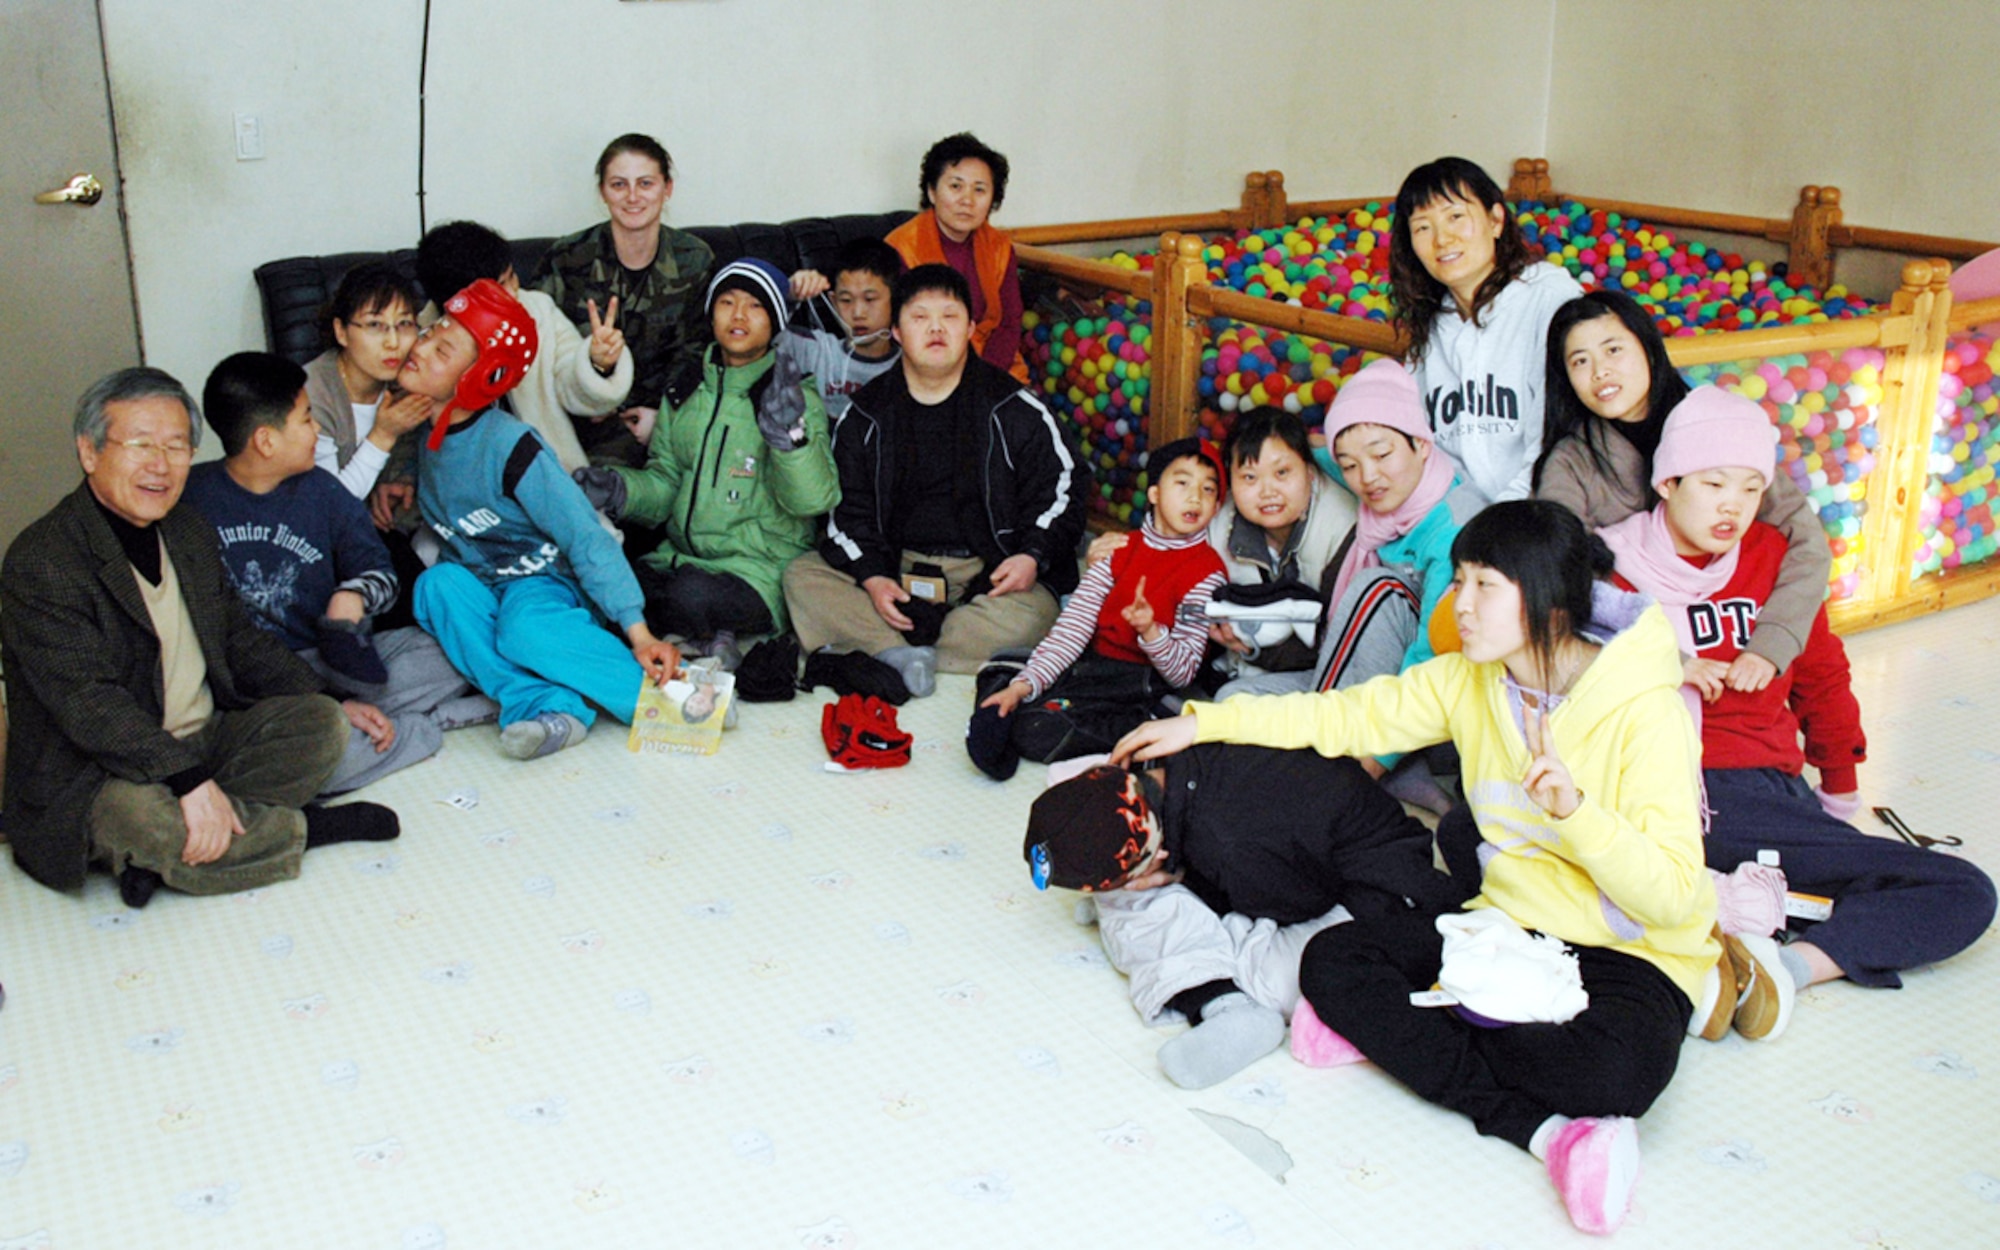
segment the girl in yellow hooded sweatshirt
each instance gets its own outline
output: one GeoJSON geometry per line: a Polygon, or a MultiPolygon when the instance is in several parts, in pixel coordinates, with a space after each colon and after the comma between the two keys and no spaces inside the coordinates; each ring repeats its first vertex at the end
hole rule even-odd
{"type": "Polygon", "coordinates": [[[1543,501],[1514,501],[1491,506],[1463,528],[1452,548],[1461,650],[1344,691],[1235,698],[1142,726],[1119,743],[1113,762],[1159,758],[1201,741],[1227,741],[1355,756],[1405,752],[1451,740],[1460,752],[1465,796],[1481,834],[1482,883],[1467,910],[1498,909],[1528,932],[1557,938],[1573,952],[1587,1005],[1560,1023],[1506,1023],[1467,1011],[1414,1004],[1439,978],[1444,940],[1436,918],[1416,911],[1333,927],[1315,938],[1301,959],[1301,986],[1317,1027],[1346,1058],[1366,1056],[1426,1099],[1469,1115],[1480,1132],[1512,1141],[1542,1159],[1578,1228],[1610,1233],[1626,1215],[1639,1168],[1636,1123],[1670,1081],[1690,1016],[1716,964],[1715,898],[1703,860],[1698,741],[1679,693],[1682,665],[1671,625],[1652,601],[1597,582],[1613,566],[1609,550],[1566,509],[1543,501]]]}

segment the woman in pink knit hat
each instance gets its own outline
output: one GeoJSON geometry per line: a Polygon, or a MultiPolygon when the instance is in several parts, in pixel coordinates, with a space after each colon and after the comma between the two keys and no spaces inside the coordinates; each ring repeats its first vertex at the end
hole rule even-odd
{"type": "Polygon", "coordinates": [[[1342,688],[1381,673],[1400,671],[1435,654],[1424,625],[1451,582],[1450,547],[1457,531],[1488,502],[1458,475],[1451,459],[1439,454],[1429,433],[1413,375],[1394,360],[1378,359],[1345,382],[1329,409],[1323,432],[1331,468],[1360,505],[1356,521],[1335,551],[1326,592],[1329,610],[1317,668],[1311,672],[1273,674],[1232,684],[1222,694],[1342,688]]]}
{"type": "Polygon", "coordinates": [[[1693,1030],[1714,1041],[1733,1029],[1750,1040],[1774,1038],[1785,1029],[1796,990],[1841,977],[1869,986],[1897,987],[1900,971],[1948,958],[1981,937],[1996,913],[1993,882],[1972,862],[1889,838],[1866,836],[1847,822],[1861,811],[1857,772],[1867,750],[1844,648],[1819,607],[1796,660],[1768,684],[1749,690],[1728,681],[1777,591],[1788,544],[1777,528],[1756,518],[1773,479],[1777,434],[1755,401],[1706,385],[1681,399],[1665,420],[1650,469],[1657,506],[1599,531],[1616,556],[1617,581],[1652,596],[1666,612],[1683,653],[1684,692],[1699,731],[1708,820],[1703,852],[1709,869],[1724,874],[1773,852],[1791,890],[1832,900],[1828,915],[1768,918],[1752,930],[1726,924],[1717,996],[1698,1004],[1693,1030]],[[1820,778],[1815,787],[1803,775],[1809,763],[1820,778]]]}

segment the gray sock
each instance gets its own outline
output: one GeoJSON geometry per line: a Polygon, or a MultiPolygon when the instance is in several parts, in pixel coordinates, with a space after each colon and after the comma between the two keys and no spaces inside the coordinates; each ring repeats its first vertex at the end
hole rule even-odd
{"type": "Polygon", "coordinates": [[[579,718],[567,713],[544,713],[533,718],[515,722],[502,729],[500,739],[503,752],[515,759],[528,760],[551,754],[581,742],[589,729],[579,718]]]}
{"type": "Polygon", "coordinates": [[[929,646],[899,646],[886,649],[876,654],[874,658],[897,670],[913,697],[927,697],[934,693],[937,668],[936,649],[929,646]]]}
{"type": "Polygon", "coordinates": [[[724,671],[733,673],[742,663],[743,653],[737,642],[735,634],[730,631],[717,631],[709,641],[705,650],[706,656],[716,661],[716,667],[724,671]]]}
{"type": "Polygon", "coordinates": [[[1204,1089],[1227,1079],[1283,1044],[1287,1031],[1282,1013],[1260,1005],[1239,991],[1219,997],[1206,1004],[1200,1024],[1162,1045],[1157,1053],[1162,1070],[1176,1085],[1186,1089],[1204,1089]]]}
{"type": "Polygon", "coordinates": [[[1796,989],[1803,990],[1811,983],[1812,972],[1804,957],[1787,945],[1779,947],[1779,955],[1782,965],[1792,978],[1796,989]]]}
{"type": "Polygon", "coordinates": [[[1399,801],[1419,807],[1441,816],[1450,810],[1453,800],[1436,779],[1425,761],[1419,757],[1407,757],[1400,765],[1381,778],[1381,787],[1399,801]]]}

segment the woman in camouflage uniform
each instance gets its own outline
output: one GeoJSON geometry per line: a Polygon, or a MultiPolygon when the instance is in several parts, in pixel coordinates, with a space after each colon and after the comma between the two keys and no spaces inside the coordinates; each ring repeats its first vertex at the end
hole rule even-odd
{"type": "Polygon", "coordinates": [[[616,296],[618,324],[633,354],[635,369],[630,406],[617,413],[617,421],[602,417],[577,419],[578,437],[593,463],[641,466],[660,400],[679,357],[698,353],[709,337],[701,300],[713,262],[712,250],[697,237],[663,223],[661,217],[673,190],[671,157],[655,139],[642,134],[625,134],[608,144],[596,164],[599,191],[610,219],[555,242],[538,267],[531,285],[549,294],[580,329],[589,325],[592,303],[602,315],[616,296]]]}

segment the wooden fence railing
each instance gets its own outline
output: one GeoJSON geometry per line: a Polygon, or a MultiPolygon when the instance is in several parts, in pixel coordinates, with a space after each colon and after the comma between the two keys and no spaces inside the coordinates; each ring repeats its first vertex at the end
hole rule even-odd
{"type": "MultiPolygon", "coordinates": [[[[1829,608],[1837,629],[1855,631],[2000,593],[2000,558],[1917,579],[1910,576],[1923,535],[1920,512],[1930,469],[1930,449],[1948,335],[2000,322],[2000,298],[1954,307],[1947,281],[1953,266],[1995,246],[1984,242],[1850,226],[1843,221],[1838,187],[1806,186],[1789,218],[1765,218],[1572,195],[1556,196],[1545,160],[1517,160],[1508,197],[1552,203],[1560,197],[1655,224],[1754,238],[1786,245],[1791,283],[1823,288],[1831,282],[1840,248],[1913,254],[1889,303],[1866,316],[1827,322],[1670,338],[1668,355],[1681,367],[1865,347],[1884,353],[1874,466],[1867,476],[1858,587],[1829,608]]],[[[1238,207],[1221,211],[1032,227],[1013,231],[1020,265],[1080,290],[1151,301],[1151,389],[1146,421],[1153,444],[1183,436],[1196,429],[1204,322],[1213,316],[1391,355],[1401,347],[1389,325],[1253,297],[1209,283],[1200,233],[1266,229],[1313,217],[1338,215],[1391,196],[1293,202],[1287,198],[1282,172],[1249,173],[1238,207]],[[1154,238],[1159,242],[1154,268],[1147,274],[1055,250],[1058,245],[1154,238]]]]}

